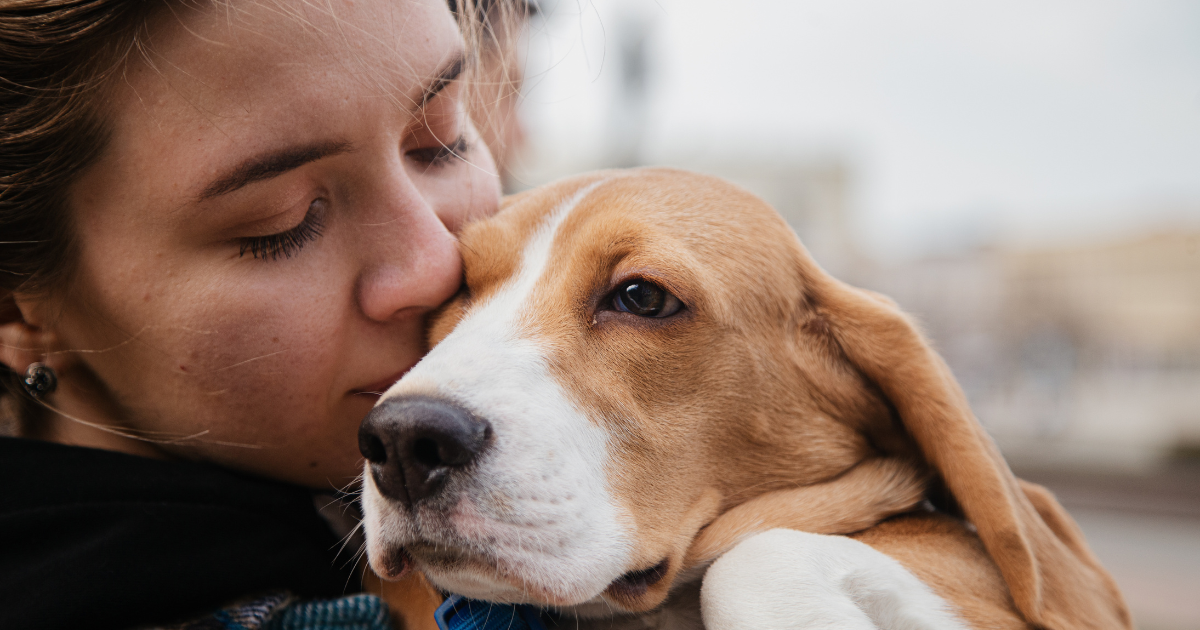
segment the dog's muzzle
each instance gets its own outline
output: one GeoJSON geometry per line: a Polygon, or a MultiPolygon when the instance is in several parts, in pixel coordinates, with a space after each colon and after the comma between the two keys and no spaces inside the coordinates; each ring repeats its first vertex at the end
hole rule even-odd
{"type": "Polygon", "coordinates": [[[359,431],[359,446],[361,454],[368,460],[374,483],[382,495],[408,507],[437,494],[453,471],[463,469],[475,462],[492,441],[492,427],[486,420],[479,418],[466,409],[447,400],[426,396],[401,396],[383,401],[364,418],[359,431]]]}

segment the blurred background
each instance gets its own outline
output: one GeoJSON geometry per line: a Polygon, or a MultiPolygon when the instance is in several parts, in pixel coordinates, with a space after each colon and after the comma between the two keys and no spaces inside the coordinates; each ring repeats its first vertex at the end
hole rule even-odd
{"type": "Polygon", "coordinates": [[[1098,555],[1119,581],[1142,629],[1200,628],[1200,3],[1195,0],[1016,0],[986,2],[853,0],[539,0],[518,61],[526,78],[516,109],[522,128],[506,152],[506,184],[513,192],[592,168],[671,165],[723,176],[756,192],[779,209],[822,265],[844,280],[889,294],[919,319],[964,386],[978,416],[1021,476],[1048,485],[1075,515],[1098,555]]]}

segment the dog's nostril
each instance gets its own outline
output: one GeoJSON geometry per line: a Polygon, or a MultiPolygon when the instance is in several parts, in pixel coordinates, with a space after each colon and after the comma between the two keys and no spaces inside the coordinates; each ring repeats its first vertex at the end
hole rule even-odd
{"type": "Polygon", "coordinates": [[[360,430],[359,435],[359,446],[360,452],[367,460],[373,464],[385,464],[387,461],[387,452],[385,447],[381,440],[375,435],[365,431],[360,430]]]}
{"type": "Polygon", "coordinates": [[[447,464],[440,455],[438,442],[434,439],[426,437],[415,440],[412,447],[412,455],[415,460],[426,467],[434,468],[447,464]]]}

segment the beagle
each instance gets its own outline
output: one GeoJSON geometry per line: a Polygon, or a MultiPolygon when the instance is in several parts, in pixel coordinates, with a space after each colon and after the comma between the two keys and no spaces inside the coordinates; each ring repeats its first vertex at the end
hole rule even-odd
{"type": "Polygon", "coordinates": [[[1016,479],[972,413],[948,369],[907,316],[885,297],[844,285],[820,269],[777,213],[753,195],[715,178],[666,168],[591,173],[509,197],[497,216],[469,225],[462,234],[465,288],[431,320],[429,354],[383,395],[360,429],[360,447],[366,459],[362,501],[370,566],[384,580],[409,580],[414,567],[442,590],[488,601],[536,604],[568,616],[566,627],[627,628],[1132,628],[1129,614],[1116,585],[1090,552],[1077,526],[1046,490],[1016,479]]]}

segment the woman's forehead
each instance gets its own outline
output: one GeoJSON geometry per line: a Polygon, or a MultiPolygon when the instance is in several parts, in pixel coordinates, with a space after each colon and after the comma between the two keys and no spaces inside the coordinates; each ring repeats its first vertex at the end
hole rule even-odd
{"type": "Polygon", "coordinates": [[[190,181],[208,170],[223,169],[231,159],[301,140],[347,140],[337,127],[355,125],[384,111],[415,110],[428,83],[463,53],[463,39],[443,0],[365,0],[326,4],[277,2],[273,0],[236,0],[161,16],[151,29],[144,57],[132,60],[115,87],[105,115],[113,133],[107,150],[97,165],[111,174],[146,172],[147,166],[185,187],[199,183],[190,181]]]}
{"type": "Polygon", "coordinates": [[[250,98],[257,88],[279,86],[302,75],[319,83],[314,88],[354,79],[383,94],[400,97],[411,84],[436,71],[438,65],[463,47],[461,36],[444,0],[365,0],[335,3],[279,2],[272,0],[236,0],[162,15],[153,25],[144,56],[137,58],[125,74],[131,87],[157,82],[195,103],[221,107],[212,101],[228,101],[227,106],[249,106],[236,97],[250,98]]]}

